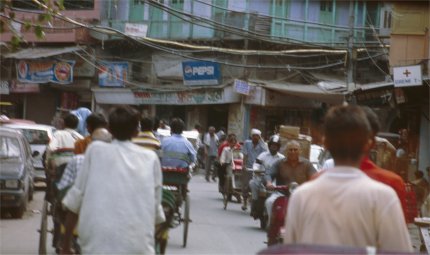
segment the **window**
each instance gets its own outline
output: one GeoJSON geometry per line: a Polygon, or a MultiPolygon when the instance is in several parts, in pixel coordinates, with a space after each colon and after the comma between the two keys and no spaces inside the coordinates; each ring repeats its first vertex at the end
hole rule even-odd
{"type": "Polygon", "coordinates": [[[384,11],[384,15],[383,28],[391,28],[391,21],[392,15],[391,11],[386,11],[388,10],[384,11]]]}
{"type": "Polygon", "coordinates": [[[144,5],[145,1],[146,0],[134,0],[134,5],[144,5]]]}
{"type": "MultiPolygon", "coordinates": [[[[39,9],[39,6],[37,4],[32,1],[24,0],[13,0],[12,3],[12,7],[16,8],[27,9],[39,9]]],[[[3,3],[3,0],[2,1],[3,3]]]]}
{"type": "Polygon", "coordinates": [[[89,10],[94,9],[94,0],[64,0],[64,4],[65,10],[89,10]]]}
{"type": "Polygon", "coordinates": [[[321,1],[320,4],[320,9],[321,11],[332,12],[333,1],[321,1]]]}

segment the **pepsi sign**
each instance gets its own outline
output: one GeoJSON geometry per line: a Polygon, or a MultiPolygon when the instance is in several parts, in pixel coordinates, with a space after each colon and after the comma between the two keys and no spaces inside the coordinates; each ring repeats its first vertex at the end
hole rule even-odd
{"type": "Polygon", "coordinates": [[[201,85],[218,85],[220,82],[220,67],[219,63],[200,61],[182,61],[183,73],[183,77],[184,85],[192,85],[196,86],[201,85]]]}

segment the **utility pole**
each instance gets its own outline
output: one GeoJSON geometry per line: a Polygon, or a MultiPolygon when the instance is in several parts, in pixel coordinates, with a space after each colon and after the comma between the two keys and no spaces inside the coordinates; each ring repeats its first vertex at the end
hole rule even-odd
{"type": "Polygon", "coordinates": [[[348,93],[353,91],[355,87],[354,80],[354,63],[353,58],[355,58],[353,50],[354,44],[354,2],[356,1],[350,1],[349,10],[349,31],[348,40],[347,47],[348,45],[347,54],[348,52],[347,61],[347,89],[348,93]]]}

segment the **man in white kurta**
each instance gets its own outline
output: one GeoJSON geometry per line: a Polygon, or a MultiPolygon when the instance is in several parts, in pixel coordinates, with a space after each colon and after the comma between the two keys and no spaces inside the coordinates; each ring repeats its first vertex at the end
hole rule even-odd
{"type": "Polygon", "coordinates": [[[295,190],[289,202],[285,226],[286,230],[284,242],[289,243],[332,245],[340,245],[358,247],[371,246],[388,251],[398,251],[409,252],[413,251],[408,231],[405,224],[403,214],[399,200],[394,190],[388,186],[371,179],[359,169],[339,166],[331,169],[313,181],[303,184],[295,190]]]}
{"type": "Polygon", "coordinates": [[[72,212],[79,215],[78,225],[79,243],[83,254],[154,254],[154,237],[155,225],[164,221],[164,214],[161,207],[162,187],[162,174],[159,159],[154,152],[133,144],[130,140],[125,141],[113,140],[111,144],[96,141],[91,144],[87,150],[82,168],[78,174],[76,181],[63,200],[63,205],[72,212]]]}
{"type": "Polygon", "coordinates": [[[329,109],[324,120],[324,145],[331,153],[336,163],[335,167],[327,170],[316,179],[305,183],[300,186],[292,193],[289,203],[286,217],[284,243],[291,244],[306,244],[336,246],[347,246],[359,248],[374,247],[378,250],[404,252],[413,252],[412,246],[399,198],[391,187],[373,180],[358,168],[363,158],[371,148],[373,135],[371,126],[365,113],[361,107],[354,105],[339,105],[329,109]]]}

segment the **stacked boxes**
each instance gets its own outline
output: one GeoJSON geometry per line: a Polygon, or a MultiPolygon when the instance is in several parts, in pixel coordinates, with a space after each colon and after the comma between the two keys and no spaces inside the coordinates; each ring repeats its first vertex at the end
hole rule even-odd
{"type": "Polygon", "coordinates": [[[301,156],[307,159],[311,158],[310,157],[310,153],[312,140],[312,137],[305,135],[300,134],[300,127],[291,126],[287,126],[281,125],[279,130],[279,134],[281,139],[281,147],[280,152],[286,156],[287,156],[286,150],[286,146],[289,140],[295,140],[300,144],[301,148],[301,156]]]}

